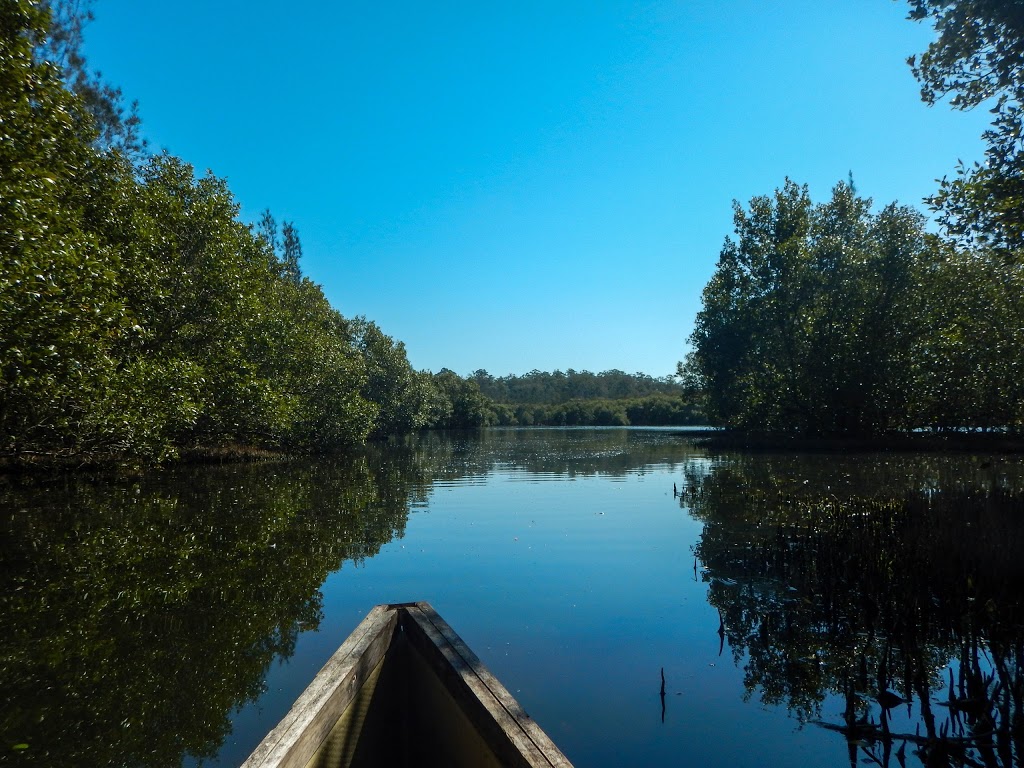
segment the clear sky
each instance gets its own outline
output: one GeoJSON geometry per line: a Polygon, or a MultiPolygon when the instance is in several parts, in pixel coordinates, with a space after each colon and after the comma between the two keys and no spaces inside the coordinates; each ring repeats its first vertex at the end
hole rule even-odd
{"type": "Polygon", "coordinates": [[[482,367],[495,375],[570,368],[597,372],[614,368],[660,376],[674,373],[732,218],[731,202],[770,193],[789,175],[820,201],[852,170],[858,190],[882,205],[895,200],[916,206],[958,162],[980,159],[986,114],[923,106],[905,58],[926,48],[933,32],[905,19],[907,5],[893,0],[659,1],[545,0],[383,3],[177,0],[169,3],[96,0],[85,49],[92,66],[138,102],[149,142],[227,180],[249,222],[265,208],[298,227],[304,250],[303,269],[345,316],[364,315],[406,346],[413,367],[467,374],[482,367]]]}

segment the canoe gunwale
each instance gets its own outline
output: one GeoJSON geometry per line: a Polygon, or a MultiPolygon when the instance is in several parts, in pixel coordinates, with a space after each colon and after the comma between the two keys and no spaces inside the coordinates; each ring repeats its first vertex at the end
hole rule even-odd
{"type": "Polygon", "coordinates": [[[398,613],[385,604],[373,608],[328,661],[296,701],[288,713],[266,737],[243,764],[241,768],[303,768],[326,738],[337,720],[352,701],[367,678],[386,653],[398,620],[398,613]]]}
{"type": "Polygon", "coordinates": [[[417,644],[421,654],[430,664],[504,765],[528,768],[573,768],[569,762],[546,734],[457,634],[427,602],[408,607],[403,616],[410,640],[417,644]]]}
{"type": "Polygon", "coordinates": [[[374,607],[324,666],[281,721],[257,747],[241,768],[304,768],[387,651],[396,632],[402,632],[423,658],[503,764],[520,768],[572,768],[571,764],[538,725],[428,602],[378,605],[374,607]]]}

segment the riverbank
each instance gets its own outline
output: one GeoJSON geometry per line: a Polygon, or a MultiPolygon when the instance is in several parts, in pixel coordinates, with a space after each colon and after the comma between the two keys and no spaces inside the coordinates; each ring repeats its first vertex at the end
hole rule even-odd
{"type": "Polygon", "coordinates": [[[226,445],[181,449],[175,457],[159,462],[146,460],[137,456],[118,454],[64,455],[53,453],[34,452],[13,456],[0,457],[0,474],[42,474],[56,472],[76,471],[137,470],[161,466],[222,464],[231,463],[247,463],[282,460],[294,455],[283,451],[271,450],[263,447],[240,444],[226,445]]]}
{"type": "Polygon", "coordinates": [[[832,436],[806,436],[783,433],[756,433],[709,429],[702,432],[688,432],[686,436],[694,438],[701,447],[720,450],[807,452],[832,452],[837,453],[862,452],[996,453],[1016,454],[1024,452],[1024,437],[997,433],[929,433],[897,434],[873,437],[832,436]]]}
{"type": "MultiPolygon", "coordinates": [[[[764,452],[807,452],[830,453],[872,452],[978,453],[1024,454],[1024,437],[993,433],[928,433],[898,434],[878,437],[822,436],[804,436],[785,433],[752,433],[709,427],[683,427],[677,434],[700,447],[713,450],[764,452]]],[[[288,460],[298,454],[241,444],[228,444],[217,446],[195,447],[180,450],[176,457],[160,462],[153,462],[130,456],[120,455],[65,456],[37,453],[16,457],[0,457],[0,475],[29,474],[75,471],[136,471],[161,466],[249,463],[288,460]]],[[[663,428],[672,432],[672,426],[663,428]]],[[[503,427],[514,430],[518,427],[503,427]]]]}

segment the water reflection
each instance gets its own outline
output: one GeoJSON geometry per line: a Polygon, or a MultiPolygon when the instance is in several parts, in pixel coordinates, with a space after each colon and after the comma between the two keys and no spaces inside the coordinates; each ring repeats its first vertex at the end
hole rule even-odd
{"type": "Polygon", "coordinates": [[[531,482],[547,479],[561,480],[596,475],[619,477],[654,466],[680,466],[704,456],[704,451],[682,440],[686,432],[678,429],[564,428],[497,428],[478,433],[429,433],[412,442],[417,452],[428,459],[435,481],[456,480],[462,485],[468,477],[483,477],[494,471],[508,470],[531,482]]]}
{"type": "Polygon", "coordinates": [[[384,542],[403,533],[409,502],[425,492],[414,471],[400,460],[375,461],[372,455],[330,465],[268,465],[169,472],[106,484],[71,479],[53,483],[8,485],[0,491],[4,626],[0,686],[8,702],[0,721],[5,757],[36,765],[179,765],[185,752],[199,757],[215,753],[230,727],[229,714],[244,701],[260,696],[265,669],[277,655],[290,655],[300,630],[316,627],[321,618],[320,583],[344,562],[373,556],[384,542]]]}
{"type": "MultiPolygon", "coordinates": [[[[303,630],[342,625],[326,577],[377,598],[384,577],[395,594],[430,587],[470,618],[497,601],[505,607],[505,624],[488,637],[510,651],[551,716],[546,720],[588,764],[655,764],[683,755],[708,765],[716,754],[746,757],[727,735],[751,726],[728,702],[739,673],[713,656],[718,649],[740,667],[747,696],[789,709],[837,760],[892,765],[1020,766],[1024,737],[1022,666],[1024,635],[1024,471],[1020,462],[917,456],[806,457],[739,454],[712,455],[667,431],[536,429],[438,435],[380,445],[346,459],[167,471],[130,478],[68,480],[0,485],[0,602],[5,630],[0,636],[0,764],[173,766],[205,756],[231,764],[221,746],[240,707],[273,709],[264,688],[270,664],[293,653],[303,630]],[[713,646],[696,642],[691,617],[700,615],[713,646]],[[680,504],[703,524],[701,529],[671,506],[674,481],[680,504]],[[657,674],[662,665],[669,683],[659,709],[657,674]],[[408,530],[418,546],[385,548],[408,530]],[[507,619],[528,604],[530,621],[507,619]],[[648,718],[661,730],[642,730],[648,718]]],[[[789,722],[775,746],[795,740],[789,722]]],[[[477,630],[495,619],[480,615],[477,630]]]]}
{"type": "Polygon", "coordinates": [[[1018,465],[979,460],[974,471],[963,472],[963,459],[906,457],[848,459],[747,456],[688,472],[680,502],[705,524],[696,552],[709,585],[709,600],[720,611],[722,636],[743,671],[747,694],[788,707],[801,721],[837,732],[844,738],[850,764],[993,766],[1021,766],[1024,753],[1024,505],[1018,465]]]}
{"type": "Polygon", "coordinates": [[[669,457],[681,465],[695,450],[677,445],[666,454],[665,441],[626,431],[501,430],[483,435],[433,435],[371,447],[356,456],[324,462],[288,462],[215,468],[181,468],[129,478],[70,478],[5,482],[0,487],[0,598],[5,630],[0,637],[0,687],[7,701],[0,712],[0,761],[31,765],[98,765],[178,766],[185,759],[215,756],[230,730],[232,712],[263,695],[265,673],[274,659],[292,655],[299,632],[317,628],[323,615],[320,587],[330,572],[374,556],[384,544],[403,535],[410,511],[424,506],[434,485],[485,477],[494,470],[511,469],[530,477],[596,474],[622,475],[669,457]]]}

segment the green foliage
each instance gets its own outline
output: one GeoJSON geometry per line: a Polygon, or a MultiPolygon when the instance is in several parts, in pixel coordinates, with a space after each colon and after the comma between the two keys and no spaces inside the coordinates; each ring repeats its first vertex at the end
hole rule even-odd
{"type": "Polygon", "coordinates": [[[33,58],[32,40],[43,34],[47,18],[34,3],[8,0],[0,6],[0,285],[0,451],[11,452],[30,450],[44,443],[54,449],[75,450],[97,439],[88,429],[102,419],[93,406],[118,370],[109,345],[130,327],[117,291],[118,257],[90,231],[91,199],[119,186],[117,165],[94,154],[80,102],[63,88],[57,68],[33,58]],[[72,435],[67,429],[70,423],[82,423],[85,428],[72,435]]]}
{"type": "Polygon", "coordinates": [[[926,276],[924,314],[929,320],[929,332],[921,340],[918,363],[920,375],[919,422],[939,428],[963,427],[974,429],[1005,427],[1019,431],[1024,424],[1024,296],[1024,267],[1008,262],[999,255],[986,251],[961,251],[946,245],[941,257],[926,276]]]}
{"type": "Polygon", "coordinates": [[[1024,16],[1020,3],[995,0],[909,0],[911,20],[932,22],[938,37],[920,57],[910,57],[909,62],[921,84],[922,99],[930,105],[949,95],[952,107],[964,110],[987,105],[993,115],[992,127],[983,134],[987,145],[985,163],[960,168],[954,180],[945,179],[933,201],[950,233],[964,241],[974,241],[998,249],[1004,257],[1019,261],[1024,238],[1024,40],[1024,16]]]}
{"type": "Polygon", "coordinates": [[[473,379],[463,379],[449,369],[444,369],[433,376],[433,385],[439,394],[438,402],[434,402],[435,419],[430,426],[445,429],[466,429],[483,427],[495,423],[495,416],[490,402],[480,391],[479,385],[473,379]]]}
{"type": "Polygon", "coordinates": [[[433,404],[438,395],[429,376],[418,374],[409,364],[403,342],[395,342],[373,323],[359,316],[351,322],[350,327],[356,349],[361,353],[367,372],[366,382],[362,390],[363,397],[377,405],[379,410],[372,432],[378,436],[404,434],[434,423],[438,417],[433,411],[445,407],[433,404]]]}
{"type": "Polygon", "coordinates": [[[365,441],[372,427],[379,407],[363,397],[362,391],[367,377],[366,365],[350,341],[349,323],[329,304],[319,288],[306,279],[296,286],[288,277],[278,277],[274,279],[276,301],[261,318],[271,333],[261,337],[261,342],[271,341],[269,345],[257,347],[265,354],[272,381],[276,383],[275,397],[285,405],[284,446],[305,451],[336,450],[365,441]]]}
{"type": "Polygon", "coordinates": [[[670,376],[655,378],[641,373],[629,374],[619,370],[609,370],[597,374],[569,369],[565,372],[558,370],[551,373],[534,370],[522,376],[510,375],[495,378],[485,370],[475,371],[470,377],[477,383],[482,394],[495,402],[513,404],[542,404],[565,403],[571,400],[616,399],[643,397],[656,394],[682,394],[682,387],[670,376]]]}
{"type": "Polygon", "coordinates": [[[256,231],[238,219],[239,207],[224,181],[209,173],[198,178],[190,165],[166,153],[143,159],[134,131],[137,123],[119,111],[120,93],[89,74],[79,46],[90,3],[66,0],[43,3],[6,1],[0,3],[0,424],[0,457],[27,460],[41,456],[84,459],[119,457],[159,461],[186,449],[205,449],[239,443],[293,451],[335,450],[361,443],[370,433],[387,434],[417,429],[444,408],[429,378],[410,371],[404,349],[363,319],[350,323],[330,306],[319,287],[301,276],[302,249],[296,226],[285,221],[281,237],[270,211],[265,212],[256,231]]]}
{"type": "Polygon", "coordinates": [[[542,404],[491,404],[495,423],[504,426],[653,426],[697,425],[706,423],[702,411],[692,403],[681,398],[664,395],[653,395],[640,398],[573,400],[564,403],[542,404]]]}
{"type": "Polygon", "coordinates": [[[773,197],[754,197],[748,211],[735,203],[736,240],[726,239],[715,273],[703,293],[703,305],[691,341],[694,350],[681,370],[689,384],[699,386],[706,394],[710,416],[730,426],[747,429],[830,433],[877,434],[914,427],[921,342],[928,321],[923,312],[925,298],[918,286],[933,268],[935,244],[924,234],[922,217],[911,209],[892,204],[877,214],[870,213],[871,201],[857,196],[849,184],[837,184],[829,202],[813,206],[806,189],[788,181],[773,197]]]}

